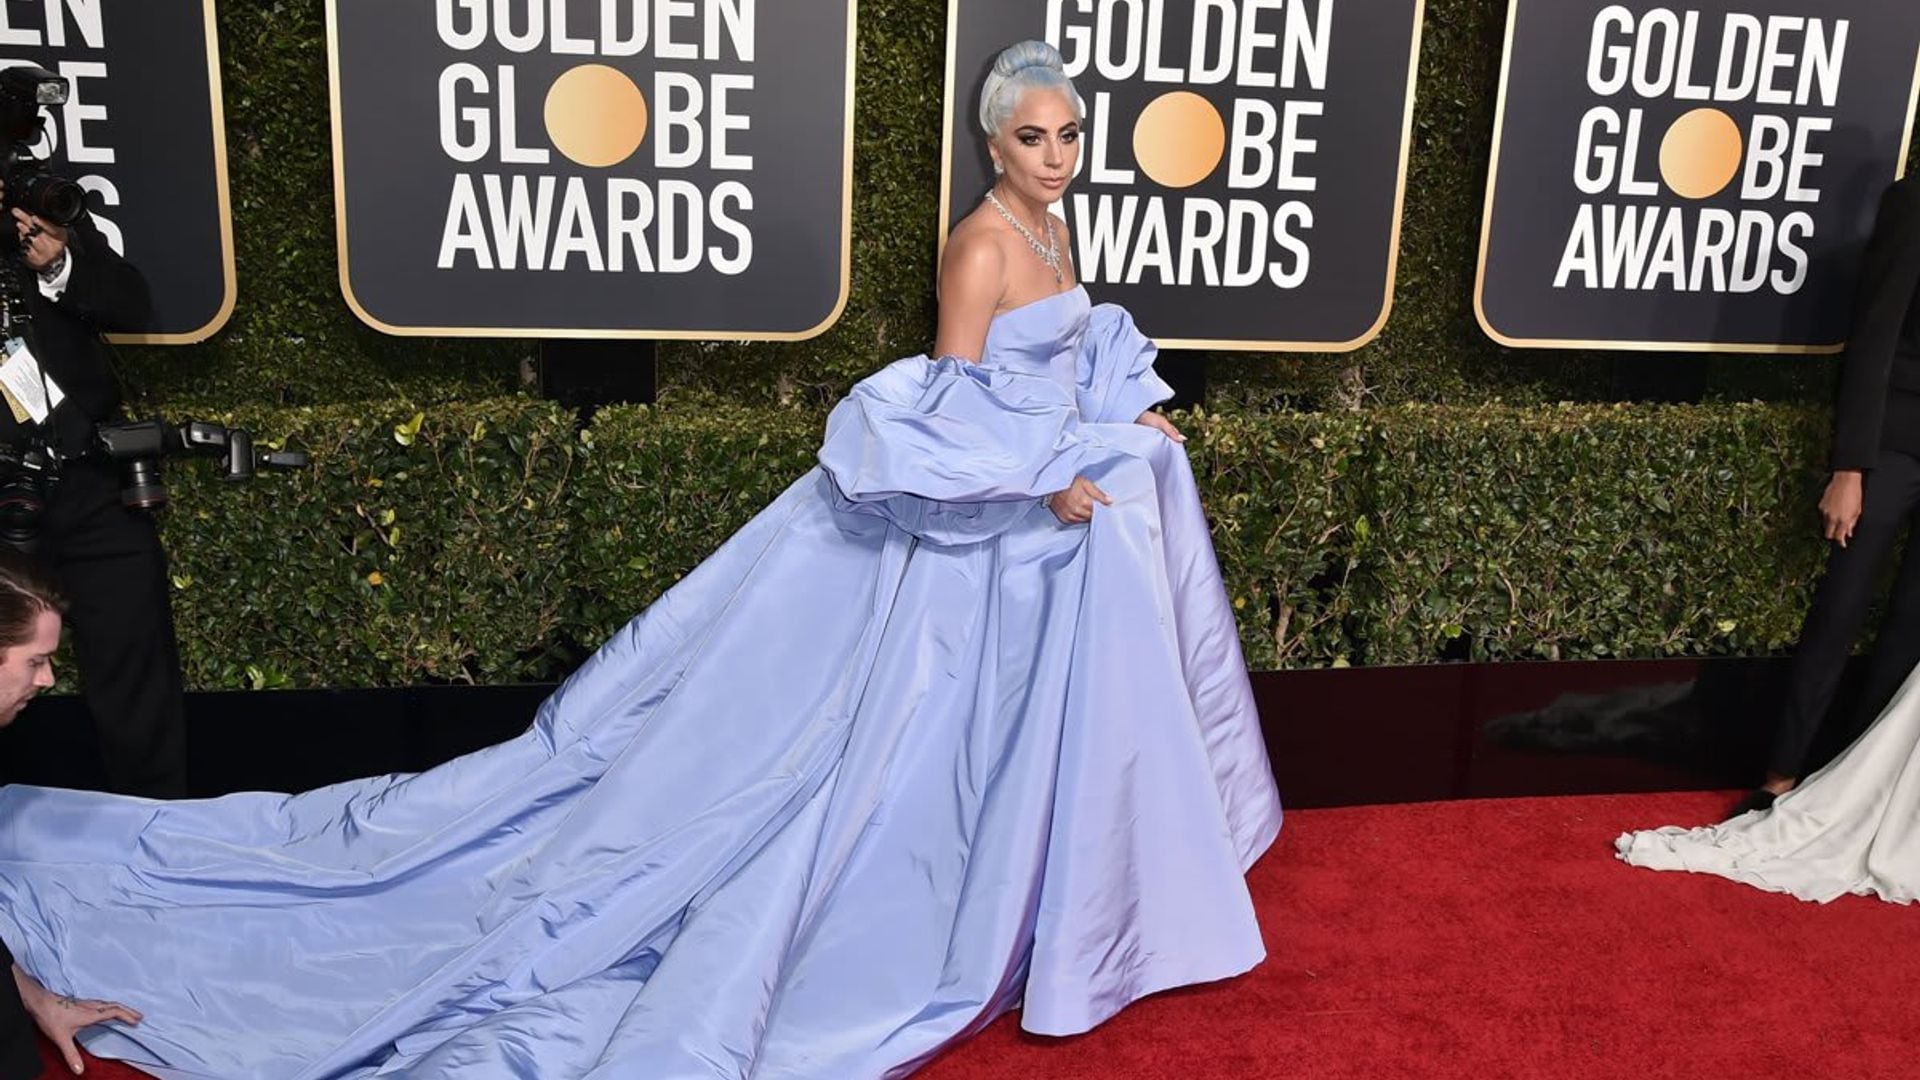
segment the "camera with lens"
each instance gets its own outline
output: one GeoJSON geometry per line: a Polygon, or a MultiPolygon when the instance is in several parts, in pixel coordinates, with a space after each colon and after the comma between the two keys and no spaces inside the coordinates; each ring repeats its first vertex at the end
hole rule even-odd
{"type": "MultiPolygon", "coordinates": [[[[129,509],[158,510],[169,502],[160,471],[162,459],[172,456],[203,456],[221,459],[223,480],[240,481],[252,479],[260,469],[287,470],[306,467],[309,459],[303,451],[257,450],[250,430],[200,421],[171,425],[155,420],[96,424],[93,445],[84,456],[121,465],[121,503],[129,509]]],[[[32,554],[43,529],[46,505],[58,487],[65,461],[53,445],[37,439],[15,446],[0,445],[0,546],[32,554]]]]}
{"type": "Polygon", "coordinates": [[[67,103],[70,88],[65,78],[37,65],[22,65],[0,69],[0,180],[5,186],[5,210],[19,209],[59,226],[71,226],[87,212],[86,192],[77,183],[57,175],[32,150],[42,131],[42,108],[67,103]]]}
{"type": "Polygon", "coordinates": [[[123,505],[130,509],[160,509],[168,500],[161,474],[161,460],[167,456],[186,455],[216,457],[223,461],[222,479],[232,482],[251,480],[260,469],[285,470],[304,468],[309,463],[305,452],[256,449],[250,430],[191,420],[174,426],[155,420],[134,422],[102,423],[95,427],[95,455],[122,466],[121,495],[123,505]]]}
{"type": "Polygon", "coordinates": [[[31,555],[41,530],[46,504],[59,480],[59,457],[53,449],[42,442],[34,441],[18,446],[0,445],[0,545],[31,555]]]}

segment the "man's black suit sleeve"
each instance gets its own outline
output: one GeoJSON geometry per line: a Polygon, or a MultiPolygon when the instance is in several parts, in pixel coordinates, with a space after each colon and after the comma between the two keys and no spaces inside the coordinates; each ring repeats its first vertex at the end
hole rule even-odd
{"type": "Polygon", "coordinates": [[[1863,259],[1850,338],[1844,353],[1835,417],[1833,446],[1830,464],[1834,470],[1870,469],[1879,454],[1893,357],[1920,281],[1920,188],[1912,183],[1897,183],[1882,198],[1876,222],[1863,259]]]}
{"type": "Polygon", "coordinates": [[[4,943],[0,941],[0,1080],[34,1080],[43,1074],[37,1028],[22,1004],[12,973],[13,959],[4,943]]]}
{"type": "Polygon", "coordinates": [[[57,305],[105,332],[139,332],[149,328],[152,312],[148,283],[139,270],[116,253],[89,217],[84,217],[71,228],[68,242],[71,253],[72,269],[67,285],[57,305]]]}

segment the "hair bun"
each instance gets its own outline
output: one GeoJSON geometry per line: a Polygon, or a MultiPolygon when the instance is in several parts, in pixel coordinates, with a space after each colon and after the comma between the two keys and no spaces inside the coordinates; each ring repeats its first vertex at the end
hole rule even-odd
{"type": "Polygon", "coordinates": [[[1064,60],[1057,49],[1042,40],[1027,40],[1015,44],[1002,51],[996,59],[993,69],[994,74],[1004,77],[1011,77],[1023,71],[1034,68],[1041,68],[1064,73],[1064,60]]]}
{"type": "Polygon", "coordinates": [[[1019,97],[1028,90],[1042,87],[1062,91],[1072,105],[1077,117],[1084,120],[1085,106],[1065,73],[1063,58],[1056,48],[1041,40],[1026,40],[1008,47],[997,55],[983,83],[978,114],[981,130],[992,139],[1009,119],[1019,97]]]}

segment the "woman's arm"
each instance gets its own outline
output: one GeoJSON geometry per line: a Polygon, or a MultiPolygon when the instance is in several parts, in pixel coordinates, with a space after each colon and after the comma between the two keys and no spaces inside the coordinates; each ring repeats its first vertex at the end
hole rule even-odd
{"type": "Polygon", "coordinates": [[[945,253],[940,277],[938,323],[933,355],[958,357],[976,362],[981,358],[990,325],[1004,290],[1005,275],[1004,254],[991,237],[969,229],[955,233],[945,253]]]}

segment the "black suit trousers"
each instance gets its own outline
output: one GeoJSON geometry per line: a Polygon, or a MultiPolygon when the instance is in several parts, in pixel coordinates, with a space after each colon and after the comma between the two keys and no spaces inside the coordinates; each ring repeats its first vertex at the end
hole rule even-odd
{"type": "MultiPolygon", "coordinates": [[[[1793,659],[1785,711],[1775,737],[1769,768],[1781,776],[1804,777],[1811,747],[1834,698],[1838,682],[1870,610],[1880,576],[1904,527],[1920,519],[1920,458],[1885,449],[1866,476],[1863,512],[1847,547],[1832,544],[1824,577],[1818,586],[1793,659]]],[[[1863,702],[1875,711],[1885,704],[1920,660],[1920,544],[1909,543],[1869,666],[1863,702]]]]}
{"type": "Polygon", "coordinates": [[[172,619],[166,561],[151,514],[121,506],[117,471],[102,463],[82,461],[69,464],[47,509],[38,557],[55,571],[70,604],[67,619],[89,710],[92,714],[109,783],[116,792],[155,798],[182,798],[188,793],[182,674],[172,619]]]}

